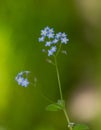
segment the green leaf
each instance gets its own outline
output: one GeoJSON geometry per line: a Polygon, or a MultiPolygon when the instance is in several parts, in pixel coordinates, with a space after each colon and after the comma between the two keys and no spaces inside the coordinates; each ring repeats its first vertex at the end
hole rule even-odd
{"type": "Polygon", "coordinates": [[[56,111],[64,109],[60,106],[61,105],[56,104],[51,104],[47,106],[46,109],[48,111],[56,111]]]}
{"type": "Polygon", "coordinates": [[[89,130],[88,126],[84,124],[76,124],[73,128],[73,130],[89,130]]]}

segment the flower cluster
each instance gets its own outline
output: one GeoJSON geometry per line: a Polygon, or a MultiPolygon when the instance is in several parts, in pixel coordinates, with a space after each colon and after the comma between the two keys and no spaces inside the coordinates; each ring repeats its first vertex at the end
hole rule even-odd
{"type": "Polygon", "coordinates": [[[29,84],[29,80],[28,82],[27,75],[31,72],[27,71],[23,71],[19,73],[18,73],[16,77],[15,78],[16,82],[17,80],[18,85],[21,85],[23,87],[27,87],[29,84]],[[24,76],[24,75],[26,75],[25,79],[24,76]]]}
{"type": "Polygon", "coordinates": [[[57,50],[57,45],[60,41],[61,44],[68,44],[66,43],[70,40],[68,39],[66,34],[61,32],[55,34],[54,31],[54,29],[49,27],[45,27],[42,31],[41,29],[41,37],[37,40],[40,42],[45,42],[45,47],[46,47],[50,48],[48,50],[48,56],[50,56],[54,54],[57,50]]]}

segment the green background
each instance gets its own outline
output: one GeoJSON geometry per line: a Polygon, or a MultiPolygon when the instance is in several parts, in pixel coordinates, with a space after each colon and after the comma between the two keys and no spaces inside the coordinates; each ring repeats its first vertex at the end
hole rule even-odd
{"type": "MultiPolygon", "coordinates": [[[[54,67],[46,62],[47,56],[42,51],[43,45],[37,42],[40,35],[40,30],[47,26],[53,27],[56,32],[65,32],[68,34],[69,42],[65,48],[69,54],[66,56],[61,54],[58,58],[58,64],[60,72],[62,88],[64,98],[68,101],[74,91],[76,90],[79,83],[84,82],[95,84],[95,89],[100,92],[101,70],[101,12],[101,4],[100,0],[99,1],[89,0],[82,1],[78,0],[13,0],[0,0],[0,130],[63,130],[67,130],[67,126],[65,118],[62,112],[49,112],[45,111],[45,107],[50,103],[42,97],[39,92],[38,88],[40,88],[46,96],[55,101],[59,100],[59,94],[57,82],[56,72],[54,67]],[[36,76],[38,80],[36,87],[30,85],[27,89],[17,85],[14,79],[18,72],[22,71],[24,70],[28,70],[32,72],[30,76],[30,80],[33,81],[36,76]]],[[[91,128],[93,130],[101,129],[101,115],[89,121],[84,120],[91,128]]],[[[73,119],[71,116],[71,120],[78,121],[78,119],[73,119]]]]}

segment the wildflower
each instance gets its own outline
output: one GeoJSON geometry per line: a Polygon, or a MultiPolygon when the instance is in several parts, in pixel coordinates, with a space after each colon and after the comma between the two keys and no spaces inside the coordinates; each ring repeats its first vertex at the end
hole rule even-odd
{"type": "Polygon", "coordinates": [[[17,80],[18,85],[20,85],[24,87],[27,87],[29,84],[29,80],[28,82],[27,75],[31,72],[29,71],[23,71],[19,73],[18,73],[16,77],[15,78],[16,82],[17,80]],[[26,78],[24,78],[24,74],[26,74],[26,78]]]}
{"type": "Polygon", "coordinates": [[[15,81],[17,81],[19,85],[21,85],[24,79],[23,77],[19,76],[17,80],[15,81]]]}
{"type": "Polygon", "coordinates": [[[62,33],[60,32],[56,34],[55,38],[57,39],[61,38],[62,33]]]}
{"type": "Polygon", "coordinates": [[[51,42],[55,44],[60,40],[56,39],[55,39],[51,42]]]}
{"type": "Polygon", "coordinates": [[[26,87],[30,84],[29,83],[28,79],[24,79],[22,83],[21,82],[21,86],[26,87]]]}
{"type": "Polygon", "coordinates": [[[48,41],[49,42],[46,42],[45,46],[50,46],[52,42],[48,41]]]}
{"type": "Polygon", "coordinates": [[[56,52],[56,46],[53,46],[51,49],[52,52],[56,52]]]}
{"type": "Polygon", "coordinates": [[[54,33],[54,29],[53,28],[49,29],[48,33],[49,32],[50,33],[54,33]]]}
{"type": "Polygon", "coordinates": [[[39,42],[43,42],[45,38],[44,37],[40,37],[39,40],[39,42]]]}
{"type": "Polygon", "coordinates": [[[50,39],[50,38],[54,38],[54,34],[53,33],[49,33],[48,35],[47,33],[47,37],[50,39]]]}
{"type": "Polygon", "coordinates": [[[50,50],[48,50],[48,56],[54,55],[52,54],[54,53],[50,50]]]}
{"type": "Polygon", "coordinates": [[[46,30],[48,32],[50,29],[48,26],[43,29],[46,30]]]}
{"type": "Polygon", "coordinates": [[[50,38],[54,38],[54,30],[55,29],[51,28],[47,31],[47,36],[50,40],[50,38]]]}
{"type": "Polygon", "coordinates": [[[54,46],[49,50],[48,51],[48,56],[50,56],[54,54],[55,51],[56,53],[56,46],[54,46]]]}
{"type": "Polygon", "coordinates": [[[66,33],[62,33],[61,36],[62,37],[67,37],[66,33]]]}
{"type": "MultiPolygon", "coordinates": [[[[61,46],[58,46],[58,44],[68,44],[66,43],[70,40],[67,38],[67,34],[63,32],[64,33],[60,32],[56,33],[55,35],[54,30],[54,29],[47,26],[48,27],[46,27],[42,30],[41,31],[41,37],[39,38],[39,42],[44,42],[44,39],[45,41],[45,47],[46,47],[50,48],[47,50],[47,48],[45,49],[46,50],[42,52],[48,52],[48,56],[52,56],[57,50],[58,49],[56,48],[61,46]],[[57,46],[52,46],[55,44],[57,46]],[[45,39],[46,38],[46,41],[45,39]]],[[[59,52],[61,51],[61,48],[60,47],[59,52]]],[[[66,52],[62,52],[65,53],[66,55],[66,52]]]]}
{"type": "Polygon", "coordinates": [[[65,36],[64,38],[61,38],[61,43],[68,44],[66,43],[70,40],[69,39],[68,40],[65,36]]]}
{"type": "Polygon", "coordinates": [[[45,29],[43,30],[41,30],[41,36],[43,37],[47,36],[47,30],[45,29]]]}

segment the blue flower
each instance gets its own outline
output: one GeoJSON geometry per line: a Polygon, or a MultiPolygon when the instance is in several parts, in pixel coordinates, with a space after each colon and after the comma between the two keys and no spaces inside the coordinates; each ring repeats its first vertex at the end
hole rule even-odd
{"type": "Polygon", "coordinates": [[[55,38],[57,39],[61,38],[62,33],[60,32],[56,34],[55,38]]]}
{"type": "Polygon", "coordinates": [[[53,43],[49,41],[47,42],[46,42],[45,46],[49,46],[53,43]]]}
{"type": "Polygon", "coordinates": [[[54,38],[54,33],[48,33],[47,36],[49,39],[52,38],[54,38]]]}
{"type": "Polygon", "coordinates": [[[67,34],[66,33],[62,33],[61,36],[62,38],[67,37],[67,34]]]}
{"type": "Polygon", "coordinates": [[[54,38],[54,30],[55,29],[51,28],[47,31],[47,36],[50,40],[50,38],[54,38]]]}
{"type": "Polygon", "coordinates": [[[39,40],[39,42],[43,42],[45,38],[46,37],[40,37],[39,40]]]}
{"type": "Polygon", "coordinates": [[[47,36],[47,30],[45,29],[43,30],[41,30],[41,36],[43,37],[47,36]]]}
{"type": "Polygon", "coordinates": [[[21,86],[26,87],[30,84],[29,83],[28,79],[24,79],[22,83],[21,82],[21,86]]]}
{"type": "Polygon", "coordinates": [[[55,51],[56,53],[56,48],[57,50],[56,46],[52,46],[50,50],[48,50],[48,56],[50,56],[54,54],[55,51]]]}
{"type": "Polygon", "coordinates": [[[29,83],[28,79],[26,78],[24,78],[24,74],[26,74],[26,77],[28,76],[27,75],[31,72],[29,71],[23,71],[19,73],[18,73],[16,77],[15,78],[16,82],[17,80],[18,85],[20,85],[24,87],[26,87],[30,84],[29,83]]]}
{"type": "Polygon", "coordinates": [[[42,30],[41,31],[41,35],[42,37],[38,40],[42,42],[43,40],[44,42],[44,38],[47,36],[49,38],[54,38],[54,32],[53,28],[46,27],[42,30]]]}
{"type": "Polygon", "coordinates": [[[64,38],[61,38],[61,43],[68,44],[66,43],[70,40],[69,39],[68,40],[65,36],[64,38]]]}
{"type": "Polygon", "coordinates": [[[48,56],[54,55],[52,54],[54,53],[50,50],[48,50],[48,56]]]}
{"type": "Polygon", "coordinates": [[[50,29],[48,26],[46,27],[42,30],[41,31],[41,36],[44,37],[49,36],[49,34],[53,34],[54,30],[53,32],[53,29],[50,29]]]}
{"type": "Polygon", "coordinates": [[[48,32],[50,30],[50,26],[49,28],[48,26],[43,29],[46,30],[48,32]]]}
{"type": "Polygon", "coordinates": [[[22,83],[24,80],[24,78],[20,76],[15,80],[18,82],[18,85],[22,85],[22,83]]]}
{"type": "Polygon", "coordinates": [[[55,44],[60,40],[56,39],[55,39],[51,42],[55,44]]]}
{"type": "Polygon", "coordinates": [[[51,27],[48,31],[48,33],[54,33],[54,29],[52,28],[51,27]]]}
{"type": "Polygon", "coordinates": [[[51,51],[54,52],[56,52],[56,48],[57,50],[56,46],[52,46],[54,47],[51,47],[51,51]]]}
{"type": "MultiPolygon", "coordinates": [[[[48,27],[46,27],[42,30],[41,31],[41,37],[39,38],[39,42],[47,42],[45,43],[45,47],[46,47],[50,47],[48,51],[48,56],[50,56],[54,54],[57,50],[57,48],[55,47],[58,46],[57,47],[61,47],[57,45],[59,44],[68,44],[66,43],[70,40],[67,38],[67,35],[64,31],[63,33],[61,32],[56,33],[55,35],[54,30],[54,29],[47,26],[48,27]],[[55,46],[52,45],[55,44],[56,46],[55,46]]],[[[46,50],[42,52],[45,52],[47,51],[47,48],[45,49],[46,50]]]]}

